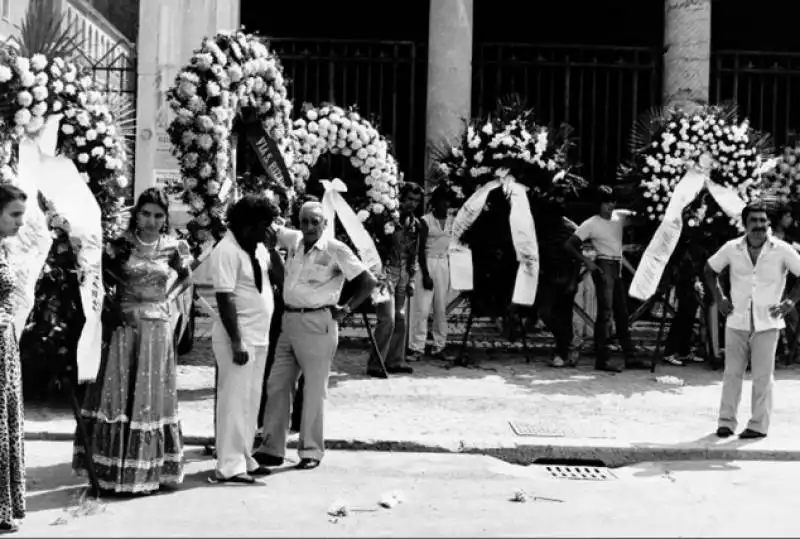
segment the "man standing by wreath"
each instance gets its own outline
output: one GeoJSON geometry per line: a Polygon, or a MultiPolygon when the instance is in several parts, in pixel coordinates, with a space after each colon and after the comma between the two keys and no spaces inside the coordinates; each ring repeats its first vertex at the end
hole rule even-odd
{"type": "MultiPolygon", "coordinates": [[[[402,182],[399,189],[399,201],[400,223],[391,238],[389,248],[384,260],[389,299],[376,305],[377,324],[375,335],[378,349],[384,358],[387,372],[394,374],[412,374],[414,369],[405,361],[407,318],[407,297],[414,296],[414,279],[419,231],[419,220],[413,215],[422,200],[423,192],[421,186],[411,182],[402,182]]],[[[380,360],[373,350],[368,361],[367,374],[373,377],[382,378],[386,375],[380,367],[380,360]]]]}
{"type": "Polygon", "coordinates": [[[728,242],[707,260],[705,271],[706,282],[721,313],[726,319],[725,342],[725,364],[717,436],[724,438],[733,435],[737,425],[737,415],[747,364],[751,363],[752,379],[751,417],[746,429],[738,435],[743,439],[757,439],[767,436],[772,408],[772,393],[774,382],[775,354],[780,331],[785,325],[783,318],[794,309],[800,297],[800,284],[795,285],[787,299],[782,301],[788,269],[794,276],[800,276],[800,255],[792,246],[770,234],[767,207],[763,202],[754,202],[745,207],[741,215],[747,234],[728,242]],[[726,267],[730,268],[731,299],[725,296],[717,277],[726,267]]]}
{"type": "Polygon", "coordinates": [[[305,202],[300,211],[300,232],[280,227],[277,237],[278,243],[288,251],[283,295],[284,303],[284,315],[273,366],[267,384],[267,402],[264,417],[264,441],[252,457],[265,467],[283,465],[290,419],[290,410],[300,372],[304,377],[304,394],[299,443],[300,469],[313,469],[319,465],[324,454],[324,406],[331,363],[338,345],[338,324],[368,297],[376,284],[376,280],[348,246],[335,239],[322,238],[322,234],[328,224],[320,202],[305,202]],[[345,280],[354,281],[355,293],[345,305],[338,304],[345,280]]]}
{"type": "Polygon", "coordinates": [[[603,185],[597,188],[598,213],[582,223],[566,243],[566,247],[577,259],[582,260],[592,274],[597,296],[597,313],[594,328],[594,339],[596,355],[595,368],[602,371],[621,372],[620,368],[610,363],[607,343],[609,326],[613,315],[617,337],[621,345],[625,359],[625,369],[647,368],[643,361],[636,359],[629,328],[627,302],[627,290],[622,278],[622,262],[624,229],[629,223],[633,213],[626,210],[615,210],[616,198],[611,187],[603,185]],[[584,241],[590,241],[597,253],[596,260],[592,260],[583,255],[581,247],[584,241]]]}

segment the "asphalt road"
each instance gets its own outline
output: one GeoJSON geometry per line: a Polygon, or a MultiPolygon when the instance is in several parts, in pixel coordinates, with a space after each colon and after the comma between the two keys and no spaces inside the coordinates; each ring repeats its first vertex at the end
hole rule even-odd
{"type": "Polygon", "coordinates": [[[798,536],[796,485],[800,479],[800,463],[718,462],[678,462],[640,465],[613,470],[609,480],[573,480],[553,477],[542,466],[518,467],[484,456],[353,452],[330,452],[316,471],[297,471],[285,466],[255,486],[219,486],[206,482],[214,462],[196,450],[188,454],[187,477],[180,491],[124,500],[81,500],[82,480],[72,477],[68,465],[72,444],[60,442],[30,442],[26,444],[29,475],[29,514],[22,527],[19,537],[226,536],[385,536],[389,537],[474,536],[604,536],[711,537],[798,536]],[[378,504],[392,495],[402,502],[387,509],[378,504]],[[348,516],[333,517],[327,514],[337,506],[347,508],[348,516]],[[527,502],[510,501],[520,489],[530,497],[527,502]]]}

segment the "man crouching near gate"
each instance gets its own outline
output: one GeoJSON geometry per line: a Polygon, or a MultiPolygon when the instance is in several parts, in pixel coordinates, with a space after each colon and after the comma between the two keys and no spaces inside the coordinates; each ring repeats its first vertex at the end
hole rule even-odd
{"type": "Polygon", "coordinates": [[[338,345],[338,324],[370,295],[377,281],[348,246],[335,239],[320,238],[327,225],[320,202],[306,202],[300,210],[300,231],[280,227],[277,232],[277,242],[287,251],[283,297],[285,305],[281,334],[277,343],[274,362],[267,383],[268,398],[264,418],[264,440],[252,457],[263,466],[279,466],[283,464],[290,419],[290,411],[300,372],[304,375],[303,404],[299,441],[299,469],[312,469],[318,467],[324,454],[323,421],[330,367],[338,345]],[[345,280],[354,281],[355,294],[343,305],[338,304],[345,280]]]}
{"type": "Polygon", "coordinates": [[[747,363],[751,363],[752,377],[751,415],[747,428],[738,435],[743,439],[757,439],[767,436],[771,416],[776,348],[780,329],[784,327],[784,317],[793,309],[800,296],[800,284],[795,286],[787,299],[782,300],[787,270],[800,277],[800,255],[787,243],[770,234],[767,207],[763,202],[753,202],[742,210],[742,220],[747,233],[743,236],[729,241],[708,259],[705,269],[706,281],[721,315],[726,317],[725,349],[725,362],[717,436],[724,438],[733,435],[737,425],[737,415],[747,363]],[[731,299],[725,297],[717,276],[726,266],[730,268],[731,299]]]}

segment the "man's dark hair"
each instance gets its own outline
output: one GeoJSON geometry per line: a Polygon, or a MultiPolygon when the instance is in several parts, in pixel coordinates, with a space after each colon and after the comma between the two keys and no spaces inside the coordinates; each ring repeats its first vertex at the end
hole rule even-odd
{"type": "Polygon", "coordinates": [[[424,192],[422,188],[419,184],[413,182],[407,181],[401,183],[399,187],[399,199],[401,200],[410,194],[414,194],[422,197],[424,196],[424,192]]]}
{"type": "Polygon", "coordinates": [[[746,205],[741,214],[743,224],[746,224],[750,214],[757,213],[765,213],[769,216],[769,210],[768,206],[764,201],[760,200],[754,200],[746,205]]]}
{"type": "Polygon", "coordinates": [[[616,202],[616,196],[611,186],[605,185],[601,185],[596,188],[595,198],[598,205],[605,203],[616,202]]]}
{"type": "Polygon", "coordinates": [[[248,194],[243,197],[232,205],[228,211],[227,218],[229,228],[237,236],[242,231],[245,226],[260,223],[270,226],[276,218],[280,215],[280,211],[277,205],[271,200],[264,195],[248,194]]]}

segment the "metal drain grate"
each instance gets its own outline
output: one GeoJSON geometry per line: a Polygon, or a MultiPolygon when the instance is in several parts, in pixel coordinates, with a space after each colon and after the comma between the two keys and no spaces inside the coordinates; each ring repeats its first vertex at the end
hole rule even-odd
{"type": "Polygon", "coordinates": [[[546,465],[545,468],[554,478],[577,480],[602,481],[616,479],[616,477],[609,469],[604,467],[586,466],[546,465]]]}

